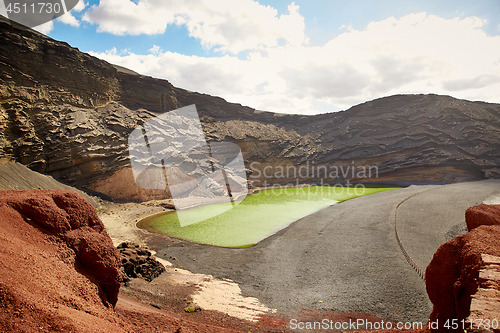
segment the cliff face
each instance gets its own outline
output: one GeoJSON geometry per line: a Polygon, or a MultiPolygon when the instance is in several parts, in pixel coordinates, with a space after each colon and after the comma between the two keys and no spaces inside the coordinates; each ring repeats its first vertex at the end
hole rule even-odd
{"type": "Polygon", "coordinates": [[[65,43],[55,41],[17,24],[0,19],[0,155],[27,165],[34,170],[47,173],[69,184],[93,189],[118,198],[132,198],[144,200],[165,194],[135,188],[128,158],[127,136],[136,126],[159,114],[195,103],[199,112],[206,138],[210,140],[236,142],[242,150],[249,177],[257,187],[265,182],[285,184],[296,180],[292,173],[280,173],[280,168],[295,167],[325,167],[321,173],[304,172],[301,181],[333,183],[347,179],[365,181],[447,182],[500,177],[500,105],[460,100],[445,96],[427,95],[392,96],[361,104],[343,112],[312,116],[286,115],[263,112],[227,102],[220,98],[176,88],[167,81],[135,74],[83,53],[65,43]],[[370,166],[374,168],[370,179],[357,171],[370,166]],[[262,172],[267,167],[267,176],[262,172]]]}

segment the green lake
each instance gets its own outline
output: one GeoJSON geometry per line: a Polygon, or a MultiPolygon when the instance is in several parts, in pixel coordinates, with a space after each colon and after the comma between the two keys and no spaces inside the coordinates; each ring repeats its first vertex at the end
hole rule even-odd
{"type": "MultiPolygon", "coordinates": [[[[224,247],[239,248],[252,246],[301,218],[333,204],[357,197],[393,189],[394,187],[375,186],[365,187],[339,187],[313,186],[311,187],[301,187],[268,189],[249,195],[237,205],[223,213],[194,224],[181,227],[176,212],[170,212],[149,217],[140,221],[137,226],[148,231],[197,243],[206,244],[224,247]]],[[[220,203],[185,210],[182,214],[192,214],[194,220],[199,220],[202,215],[211,216],[214,210],[220,210],[222,205],[232,205],[225,203],[220,203]]]]}

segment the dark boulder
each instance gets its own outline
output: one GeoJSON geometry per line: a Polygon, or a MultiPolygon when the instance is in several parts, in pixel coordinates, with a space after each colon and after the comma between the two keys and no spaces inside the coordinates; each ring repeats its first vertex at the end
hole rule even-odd
{"type": "Polygon", "coordinates": [[[163,265],[151,256],[151,252],[147,249],[137,244],[128,242],[124,242],[117,247],[121,258],[122,265],[121,270],[122,278],[125,283],[129,282],[131,278],[141,278],[151,283],[151,281],[165,271],[165,269],[163,265]]]}

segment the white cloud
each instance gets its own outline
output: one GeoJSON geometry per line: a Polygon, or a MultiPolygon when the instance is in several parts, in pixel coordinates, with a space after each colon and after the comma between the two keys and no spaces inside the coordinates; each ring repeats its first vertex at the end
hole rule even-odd
{"type": "Polygon", "coordinates": [[[88,3],[85,3],[84,0],[79,0],[75,7],[71,10],[73,11],[80,12],[84,10],[88,5],[88,3]]]}
{"type": "Polygon", "coordinates": [[[80,21],[73,16],[72,12],[80,12],[84,10],[88,5],[88,3],[86,3],[82,0],[79,0],[75,7],[69,11],[65,14],[56,19],[60,21],[61,22],[70,25],[74,27],[79,27],[80,25],[80,21]]]}
{"type": "MultiPolygon", "coordinates": [[[[321,111],[345,109],[355,104],[383,96],[404,93],[427,93],[448,94],[460,98],[500,102],[500,37],[488,36],[482,29],[485,22],[475,17],[448,19],[422,13],[370,23],[364,30],[347,29],[323,46],[307,46],[302,34],[295,40],[289,36],[286,45],[279,46],[270,41],[282,34],[277,27],[269,38],[256,48],[252,38],[262,33],[255,28],[266,24],[249,20],[236,27],[232,34],[225,28],[223,19],[217,25],[208,19],[200,18],[192,22],[210,22],[206,28],[200,27],[198,32],[201,40],[213,46],[217,44],[222,51],[262,48],[262,52],[258,51],[250,53],[246,59],[242,60],[228,54],[218,57],[206,58],[159,51],[147,55],[121,54],[110,52],[95,55],[143,74],[167,79],[176,86],[223,97],[230,101],[261,109],[281,112],[312,113],[321,105],[321,111]]],[[[268,20],[280,27],[280,20],[291,20],[290,26],[303,32],[303,21],[293,17],[298,14],[293,4],[289,8],[290,14],[285,16],[269,15],[268,20]]],[[[273,11],[268,7],[250,5],[245,10],[253,17],[258,10],[273,11]]],[[[211,12],[205,13],[212,19],[218,15],[211,12]]]]}
{"type": "Polygon", "coordinates": [[[157,45],[153,45],[153,47],[148,50],[148,51],[154,55],[159,56],[157,55],[161,54],[163,50],[157,45]]]}
{"type": "Polygon", "coordinates": [[[129,1],[131,0],[101,0],[98,5],[94,5],[84,14],[82,19],[90,23],[98,24],[98,31],[121,35],[129,34],[133,35],[148,34],[158,34],[164,32],[168,23],[174,23],[175,6],[169,6],[173,1],[149,0],[129,1]]]}
{"type": "Polygon", "coordinates": [[[70,25],[74,27],[78,27],[80,26],[80,22],[70,13],[72,12],[67,12],[67,13],[63,15],[56,19],[63,23],[70,25]]]}
{"type": "Polygon", "coordinates": [[[484,74],[471,79],[467,78],[458,79],[446,81],[443,82],[443,87],[450,91],[460,91],[472,89],[479,89],[493,85],[500,82],[500,75],[484,74]]]}
{"type": "Polygon", "coordinates": [[[304,32],[304,19],[299,13],[299,7],[292,2],[288,7],[289,14],[283,14],[278,17],[277,10],[269,6],[264,6],[253,0],[193,0],[189,1],[173,0],[168,1],[154,0],[101,0],[98,5],[94,5],[84,15],[83,20],[98,25],[98,31],[121,35],[159,34],[164,33],[169,24],[185,25],[189,32],[190,36],[197,38],[204,47],[209,48],[215,47],[219,51],[237,54],[242,51],[250,49],[263,49],[267,47],[276,47],[282,39],[288,45],[297,46],[308,42],[304,32]]]}
{"type": "Polygon", "coordinates": [[[304,31],[305,26],[304,19],[299,13],[299,7],[293,3],[288,6],[289,14],[277,16],[277,10],[268,6],[263,6],[254,1],[247,0],[241,1],[225,0],[227,1],[205,0],[204,5],[211,9],[208,16],[206,8],[201,6],[186,13],[188,17],[186,24],[191,36],[199,38],[204,46],[209,48],[216,46],[217,50],[235,53],[250,49],[260,49],[277,46],[280,40],[284,40],[287,45],[298,46],[307,42],[304,31]]]}
{"type": "MultiPolygon", "coordinates": [[[[72,14],[72,12],[80,12],[84,10],[88,5],[88,3],[86,3],[82,0],[79,0],[75,7],[66,13],[58,17],[56,20],[74,27],[80,27],[80,22],[72,14]]],[[[44,34],[48,35],[54,28],[53,21],[50,21],[43,24],[37,26],[33,28],[35,30],[44,34]]]]}

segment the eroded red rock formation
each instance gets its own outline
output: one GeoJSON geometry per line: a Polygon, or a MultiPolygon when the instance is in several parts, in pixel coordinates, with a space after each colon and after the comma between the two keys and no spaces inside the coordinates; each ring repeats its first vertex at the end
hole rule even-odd
{"type": "Polygon", "coordinates": [[[53,241],[62,241],[57,245],[66,247],[74,252],[75,268],[98,286],[101,298],[104,304],[114,306],[117,301],[120,279],[119,269],[120,265],[120,258],[102,223],[96,213],[95,208],[74,191],[46,190],[38,191],[2,191],[0,198],[0,206],[1,214],[10,215],[16,225],[24,223],[30,225],[45,238],[49,237],[53,241]]]}
{"type": "Polygon", "coordinates": [[[0,332],[19,331],[32,331],[59,330],[74,331],[76,327],[87,327],[78,331],[91,331],[96,325],[110,330],[119,328],[112,307],[117,303],[120,279],[118,254],[93,207],[76,192],[63,190],[36,190],[32,191],[0,191],[0,332]]]}
{"type": "MultiPolygon", "coordinates": [[[[465,329],[469,329],[471,325],[469,316],[474,312],[479,318],[483,312],[483,319],[495,319],[486,317],[486,309],[491,313],[491,304],[481,309],[484,302],[472,302],[481,308],[471,308],[471,300],[486,295],[493,296],[496,303],[496,314],[500,314],[500,303],[497,297],[500,284],[492,282],[484,272],[494,270],[500,266],[483,258],[500,257],[500,205],[480,205],[468,209],[466,213],[466,222],[470,233],[456,237],[440,246],[426,270],[426,283],[428,295],[434,306],[429,320],[437,324],[433,331],[440,332],[461,332],[465,329]],[[483,278],[479,279],[481,271],[483,278]]],[[[473,318],[472,322],[473,330],[475,322],[473,318]]]]}
{"type": "Polygon", "coordinates": [[[500,205],[492,205],[480,204],[482,205],[475,206],[468,209],[465,214],[466,218],[467,227],[469,231],[470,231],[479,226],[484,225],[496,225],[500,224],[500,205]]]}

